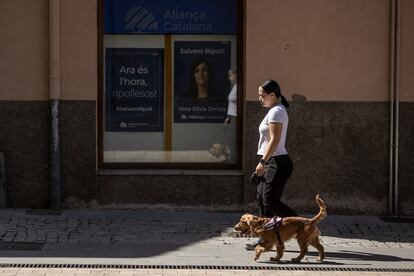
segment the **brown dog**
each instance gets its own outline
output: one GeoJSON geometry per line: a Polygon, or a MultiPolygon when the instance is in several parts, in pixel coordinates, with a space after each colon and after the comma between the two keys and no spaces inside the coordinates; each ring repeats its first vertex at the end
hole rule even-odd
{"type": "Polygon", "coordinates": [[[319,251],[318,261],[322,261],[325,257],[324,247],[321,244],[319,239],[320,231],[315,225],[327,215],[326,207],[323,200],[317,194],[316,201],[320,209],[319,213],[311,219],[302,217],[284,217],[279,228],[280,243],[274,230],[265,230],[264,227],[270,220],[270,218],[260,217],[249,214],[246,214],[242,216],[239,223],[234,226],[234,229],[242,234],[251,234],[259,237],[264,241],[255,247],[255,256],[254,261],[258,260],[261,254],[266,251],[270,251],[276,244],[277,256],[269,258],[272,261],[279,261],[282,257],[285,249],[284,242],[294,237],[296,238],[300,248],[300,255],[297,257],[291,260],[299,263],[307,252],[309,245],[311,245],[319,251]]]}

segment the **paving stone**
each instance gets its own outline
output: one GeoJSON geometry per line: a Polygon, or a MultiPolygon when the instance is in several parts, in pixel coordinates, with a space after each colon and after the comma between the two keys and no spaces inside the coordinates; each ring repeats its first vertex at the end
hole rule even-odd
{"type": "MultiPolygon", "coordinates": [[[[61,216],[27,215],[23,212],[16,212],[10,209],[8,214],[3,214],[0,210],[0,241],[9,242],[46,242],[50,244],[63,245],[83,244],[96,245],[119,244],[148,244],[161,242],[173,245],[187,244],[196,241],[204,245],[238,245],[243,246],[246,241],[246,238],[237,238],[231,235],[233,231],[232,227],[237,221],[237,216],[231,214],[224,216],[221,221],[194,216],[184,216],[177,212],[167,216],[155,213],[125,212],[127,216],[122,212],[79,210],[74,212],[70,210],[64,211],[61,216]]],[[[385,222],[375,217],[363,216],[340,216],[330,215],[318,225],[322,232],[321,241],[325,246],[348,249],[353,248],[379,249],[390,248],[414,249],[414,224],[406,224],[385,222]]],[[[286,244],[286,247],[297,248],[297,242],[293,241],[286,244]]],[[[218,216],[219,214],[209,215],[206,211],[205,216],[218,216]]]]}

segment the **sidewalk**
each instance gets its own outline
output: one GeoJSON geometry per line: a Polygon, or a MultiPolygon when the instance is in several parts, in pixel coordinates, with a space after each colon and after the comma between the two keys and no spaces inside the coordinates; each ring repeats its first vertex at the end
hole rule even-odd
{"type": "Polygon", "coordinates": [[[313,247],[299,265],[289,261],[298,254],[299,250],[295,240],[287,242],[285,256],[279,264],[267,261],[275,252],[264,253],[257,263],[253,261],[253,252],[244,250],[244,244],[254,238],[238,237],[233,231],[232,226],[236,224],[242,213],[152,211],[65,210],[60,214],[44,214],[21,209],[1,209],[0,214],[0,275],[77,275],[227,275],[260,275],[270,273],[281,275],[358,275],[363,272],[369,275],[414,275],[414,223],[386,222],[377,217],[361,216],[342,216],[330,215],[319,224],[322,234],[322,243],[325,247],[327,258],[323,264],[316,263],[317,252],[313,247]],[[38,264],[48,264],[40,269],[38,264]],[[38,265],[28,268],[28,264],[38,265]],[[80,266],[70,268],[76,264],[80,266]]]}

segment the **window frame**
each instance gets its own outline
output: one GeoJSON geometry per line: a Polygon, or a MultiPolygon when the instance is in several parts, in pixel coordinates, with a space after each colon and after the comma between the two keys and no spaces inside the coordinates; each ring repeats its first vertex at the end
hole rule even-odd
{"type": "MultiPolygon", "coordinates": [[[[98,28],[97,51],[98,57],[97,61],[98,65],[97,76],[98,81],[97,110],[97,129],[98,133],[97,138],[97,169],[191,169],[226,170],[242,169],[244,157],[243,147],[244,139],[243,133],[244,111],[244,100],[245,96],[244,89],[244,77],[243,73],[244,63],[244,20],[245,0],[237,0],[237,30],[236,35],[237,47],[236,60],[237,68],[237,106],[238,118],[236,128],[236,148],[238,157],[236,162],[232,163],[227,163],[219,162],[215,163],[195,162],[136,162],[105,162],[103,157],[104,153],[104,110],[104,48],[104,0],[98,0],[98,28]]],[[[164,106],[164,113],[172,112],[172,107],[164,106]]],[[[164,56],[166,56],[166,52],[172,50],[165,48],[164,56]]],[[[168,72],[165,75],[166,82],[168,82],[168,72]]],[[[162,34],[165,36],[170,36],[175,34],[162,34]]],[[[164,89],[168,94],[168,88],[164,89]]],[[[170,84],[166,83],[165,88],[170,84]]],[[[172,95],[165,95],[166,98],[172,95]]],[[[167,125],[165,120],[163,124],[167,125]]],[[[165,68],[169,65],[165,64],[165,68]]],[[[140,35],[138,34],[130,34],[133,35],[140,35]]],[[[169,116],[164,115],[165,118],[169,116]]],[[[167,127],[163,130],[166,131],[167,127]]]]}

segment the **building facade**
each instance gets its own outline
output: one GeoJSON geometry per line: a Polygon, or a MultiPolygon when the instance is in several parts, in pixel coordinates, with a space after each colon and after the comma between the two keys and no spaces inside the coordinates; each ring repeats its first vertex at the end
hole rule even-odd
{"type": "Polygon", "coordinates": [[[296,168],[282,198],[296,209],[303,212],[314,210],[314,195],[321,194],[332,213],[414,215],[413,193],[414,173],[413,128],[414,108],[414,37],[410,26],[414,25],[414,2],[409,0],[243,0],[214,1],[80,0],[1,0],[0,5],[0,88],[0,151],[3,155],[3,206],[34,208],[94,206],[148,206],[159,205],[225,209],[254,209],[256,197],[255,187],[250,185],[248,180],[257,163],[258,125],[266,113],[257,100],[258,86],[266,79],[277,79],[290,105],[287,147],[296,168]],[[231,85],[227,72],[233,69],[237,72],[236,113],[230,115],[230,122],[226,122],[231,85]],[[207,96],[194,89],[199,70],[207,74],[210,88],[207,96]]]}

